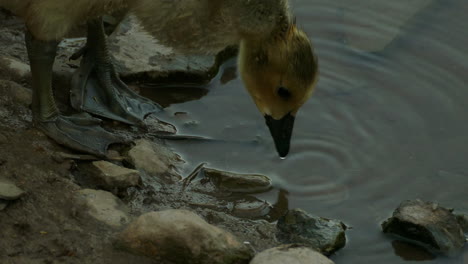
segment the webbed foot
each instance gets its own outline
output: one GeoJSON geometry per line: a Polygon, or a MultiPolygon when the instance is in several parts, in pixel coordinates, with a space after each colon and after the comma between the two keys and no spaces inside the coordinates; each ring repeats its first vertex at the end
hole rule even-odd
{"type": "Polygon", "coordinates": [[[111,60],[107,48],[106,39],[101,18],[88,23],[88,37],[80,68],[75,74],[72,80],[71,101],[73,107],[78,110],[88,112],[93,114],[133,125],[140,125],[148,114],[161,111],[161,107],[152,101],[141,96],[129,88],[121,81],[116,72],[111,60]]]}
{"type": "Polygon", "coordinates": [[[109,145],[116,143],[124,143],[128,141],[123,137],[110,133],[99,126],[101,120],[92,117],[86,114],[79,114],[72,116],[65,116],[59,115],[46,121],[36,121],[35,125],[40,129],[48,136],[55,140],[58,143],[82,152],[90,153],[102,157],[106,157],[107,152],[109,145]]]}

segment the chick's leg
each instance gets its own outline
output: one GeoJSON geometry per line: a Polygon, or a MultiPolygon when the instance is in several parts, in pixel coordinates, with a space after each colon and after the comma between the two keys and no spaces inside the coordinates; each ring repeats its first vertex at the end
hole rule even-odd
{"type": "Polygon", "coordinates": [[[62,116],[55,103],[52,88],[52,69],[55,58],[58,41],[47,42],[36,39],[27,31],[25,38],[31,70],[33,91],[32,110],[34,124],[47,135],[59,143],[66,146],[77,150],[94,154],[104,157],[110,144],[124,141],[124,139],[108,132],[99,126],[100,120],[92,117],[86,114],[82,114],[73,116],[62,116]]]}
{"type": "Polygon", "coordinates": [[[72,81],[72,88],[71,99],[72,105],[75,109],[82,110],[97,115],[129,124],[141,124],[144,118],[151,113],[160,111],[160,107],[150,100],[140,96],[126,86],[119,78],[112,63],[107,46],[102,19],[97,19],[88,22],[88,33],[87,42],[79,70],[75,74],[72,81]]]}

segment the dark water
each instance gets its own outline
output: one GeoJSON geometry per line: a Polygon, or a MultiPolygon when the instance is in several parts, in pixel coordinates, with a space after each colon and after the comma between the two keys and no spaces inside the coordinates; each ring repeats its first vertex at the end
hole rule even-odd
{"type": "MultiPolygon", "coordinates": [[[[235,60],[227,62],[218,76],[204,90],[200,90],[200,99],[172,105],[166,108],[169,122],[176,124],[182,134],[201,135],[223,140],[227,142],[172,142],[172,146],[187,160],[186,174],[201,162],[208,162],[210,166],[232,171],[262,173],[271,177],[277,187],[288,190],[290,207],[300,207],[319,216],[339,219],[354,228],[347,233],[348,245],[331,258],[338,264],[378,263],[385,264],[406,263],[411,260],[426,260],[425,263],[468,264],[468,248],[459,256],[451,259],[440,257],[434,259],[404,244],[394,242],[381,234],[380,225],[403,200],[419,198],[432,201],[468,214],[468,15],[468,4],[466,0],[413,1],[337,0],[295,0],[293,4],[298,23],[313,40],[320,62],[320,77],[315,95],[299,112],[293,137],[291,154],[284,161],[278,158],[263,118],[258,112],[235,72],[235,60]],[[413,6],[423,2],[424,8],[413,6]]],[[[262,196],[274,203],[275,192],[262,196]]]]}

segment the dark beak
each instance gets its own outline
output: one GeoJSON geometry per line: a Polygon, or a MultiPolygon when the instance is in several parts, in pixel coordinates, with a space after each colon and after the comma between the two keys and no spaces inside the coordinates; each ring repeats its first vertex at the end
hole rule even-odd
{"type": "Polygon", "coordinates": [[[295,117],[289,113],[279,120],[273,119],[270,115],[265,115],[266,124],[268,126],[272,136],[278,153],[280,157],[285,157],[289,152],[291,135],[292,135],[293,128],[295,117]]]}

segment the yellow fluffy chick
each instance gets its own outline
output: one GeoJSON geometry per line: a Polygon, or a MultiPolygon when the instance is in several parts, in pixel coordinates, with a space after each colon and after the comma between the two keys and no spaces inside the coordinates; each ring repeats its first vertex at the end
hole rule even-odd
{"type": "MultiPolygon", "coordinates": [[[[288,7],[288,0],[0,0],[0,6],[8,9],[24,19],[29,32],[33,39],[46,43],[60,40],[75,26],[98,18],[106,14],[124,11],[135,15],[141,22],[146,31],[163,43],[187,53],[216,53],[228,45],[240,45],[238,65],[243,80],[256,105],[265,118],[280,157],[288,154],[295,114],[311,95],[317,79],[317,60],[313,52],[311,43],[303,31],[297,28],[288,7]]],[[[53,112],[47,116],[41,117],[41,121],[54,122],[53,116],[59,116],[53,99],[40,97],[37,102],[45,101],[45,106],[33,107],[33,111],[53,112]]],[[[56,140],[66,145],[68,143],[56,138],[59,133],[51,133],[56,140]]],[[[36,93],[45,93],[44,89],[34,88],[36,93]]]]}

